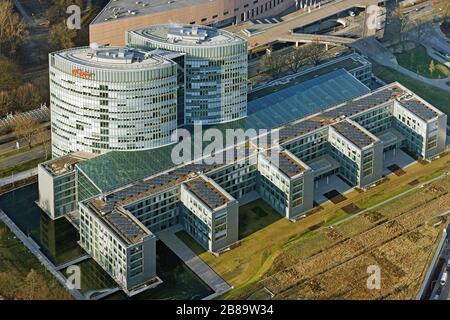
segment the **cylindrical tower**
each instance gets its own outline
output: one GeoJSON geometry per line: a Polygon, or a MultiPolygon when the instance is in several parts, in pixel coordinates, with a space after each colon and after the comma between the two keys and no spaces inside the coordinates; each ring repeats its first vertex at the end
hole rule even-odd
{"type": "Polygon", "coordinates": [[[133,49],[108,47],[97,48],[93,46],[66,50],[49,54],[52,140],[53,155],[57,157],[75,151],[85,151],[95,153],[105,153],[109,151],[131,151],[155,148],[172,143],[171,135],[177,129],[177,63],[160,56],[133,49]]]}
{"type": "Polygon", "coordinates": [[[210,27],[191,25],[156,25],[128,32],[126,39],[128,46],[145,50],[162,49],[186,53],[185,124],[201,123],[206,124],[214,124],[227,122],[242,118],[247,115],[247,85],[248,73],[247,42],[237,35],[210,27]]]}

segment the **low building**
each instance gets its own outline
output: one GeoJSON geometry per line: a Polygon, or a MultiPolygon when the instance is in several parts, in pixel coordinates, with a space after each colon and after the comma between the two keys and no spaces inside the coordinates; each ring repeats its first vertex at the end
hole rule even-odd
{"type": "Polygon", "coordinates": [[[38,206],[53,220],[57,219],[77,210],[78,196],[76,181],[76,175],[75,164],[88,159],[92,159],[95,155],[84,152],[78,152],[42,163],[38,165],[39,195],[38,206]]]}
{"type": "MultiPolygon", "coordinates": [[[[382,178],[385,155],[393,149],[402,150],[417,159],[431,160],[445,150],[447,116],[400,84],[394,83],[370,92],[368,88],[358,81],[346,71],[341,69],[253,100],[249,106],[249,116],[239,121],[216,126],[215,129],[276,129],[276,139],[263,143],[257,139],[268,132],[260,133],[252,139],[231,146],[235,157],[223,163],[212,163],[205,157],[177,165],[171,162],[172,147],[129,153],[112,152],[76,165],[78,198],[86,215],[93,216],[107,226],[108,215],[120,212],[139,224],[149,236],[171,227],[180,225],[209,251],[216,253],[230,246],[238,240],[238,205],[262,197],[284,218],[295,220],[313,209],[319,180],[335,175],[343,180],[351,187],[367,188],[382,178]]],[[[97,230],[91,226],[85,226],[94,236],[105,233],[104,229],[97,230]]],[[[151,257],[143,262],[153,266],[157,255],[150,253],[151,257]]],[[[104,264],[102,255],[93,254],[94,258],[104,264]]],[[[114,268],[122,268],[124,260],[115,264],[114,268]]],[[[123,275],[115,281],[123,281],[123,275]]]]}
{"type": "Polygon", "coordinates": [[[156,276],[156,237],[141,224],[135,217],[125,210],[121,209],[108,210],[101,199],[92,199],[91,201],[80,203],[80,221],[79,225],[80,239],[79,244],[122,288],[130,296],[159,284],[161,280],[156,276]]]}
{"type": "Polygon", "coordinates": [[[182,204],[183,220],[184,229],[206,249],[211,252],[216,253],[227,248],[238,241],[238,219],[239,215],[238,210],[239,205],[237,201],[211,179],[203,175],[199,177],[181,184],[180,199],[182,204]]]}
{"type": "Polygon", "coordinates": [[[127,31],[148,26],[148,25],[173,23],[197,25],[204,25],[218,27],[223,27],[252,19],[257,19],[280,14],[296,4],[295,0],[217,0],[213,1],[207,0],[179,0],[175,1],[159,0],[145,0],[141,1],[129,0],[111,0],[90,24],[89,31],[90,41],[105,45],[124,46],[124,35],[127,31]]]}

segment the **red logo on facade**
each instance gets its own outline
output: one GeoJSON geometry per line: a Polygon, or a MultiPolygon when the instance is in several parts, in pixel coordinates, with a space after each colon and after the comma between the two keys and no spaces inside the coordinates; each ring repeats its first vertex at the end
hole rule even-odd
{"type": "Polygon", "coordinates": [[[92,73],[81,71],[77,69],[72,69],[72,75],[75,76],[81,77],[84,78],[90,78],[94,75],[92,73]]]}

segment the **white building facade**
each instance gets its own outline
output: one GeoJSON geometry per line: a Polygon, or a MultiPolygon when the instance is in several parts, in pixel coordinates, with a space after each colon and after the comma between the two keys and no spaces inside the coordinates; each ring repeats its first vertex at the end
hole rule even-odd
{"type": "Polygon", "coordinates": [[[185,67],[186,74],[185,105],[185,124],[217,124],[232,121],[246,117],[247,113],[247,97],[248,67],[247,42],[235,34],[209,27],[189,25],[156,25],[128,32],[126,39],[128,46],[145,50],[162,49],[186,54],[185,67]]]}
{"type": "Polygon", "coordinates": [[[109,151],[135,151],[160,147],[171,143],[171,136],[177,126],[177,64],[168,59],[140,51],[121,48],[102,47],[100,48],[78,48],[57,52],[50,54],[50,87],[52,138],[52,150],[55,157],[78,151],[84,151],[100,155],[109,151]]]}

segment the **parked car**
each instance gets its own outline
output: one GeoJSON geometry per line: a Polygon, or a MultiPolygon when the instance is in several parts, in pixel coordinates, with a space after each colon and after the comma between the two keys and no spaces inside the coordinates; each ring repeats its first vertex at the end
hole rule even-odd
{"type": "Polygon", "coordinates": [[[447,282],[448,277],[448,273],[449,272],[445,271],[442,276],[440,281],[440,285],[443,286],[445,286],[447,282]]]}

